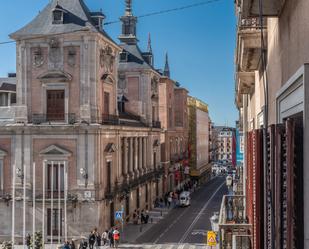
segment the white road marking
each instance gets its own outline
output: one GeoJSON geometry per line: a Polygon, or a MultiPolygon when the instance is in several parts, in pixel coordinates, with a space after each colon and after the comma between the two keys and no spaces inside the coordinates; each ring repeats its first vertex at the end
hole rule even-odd
{"type": "Polygon", "coordinates": [[[183,236],[179,242],[179,244],[181,244],[185,241],[188,236],[190,232],[194,226],[198,221],[208,206],[209,204],[219,191],[225,183],[226,182],[223,182],[214,193],[211,197],[206,203],[194,220],[183,236]]]}

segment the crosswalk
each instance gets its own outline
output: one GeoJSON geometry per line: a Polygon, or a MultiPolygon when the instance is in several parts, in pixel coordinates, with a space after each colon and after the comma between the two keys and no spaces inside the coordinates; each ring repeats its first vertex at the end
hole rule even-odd
{"type": "MultiPolygon", "coordinates": [[[[119,249],[129,248],[136,249],[207,249],[208,247],[204,244],[143,244],[139,245],[127,244],[122,244],[124,245],[119,245],[119,249]]],[[[104,246],[103,248],[105,249],[104,246]]],[[[107,246],[106,249],[108,248],[107,246]]]]}

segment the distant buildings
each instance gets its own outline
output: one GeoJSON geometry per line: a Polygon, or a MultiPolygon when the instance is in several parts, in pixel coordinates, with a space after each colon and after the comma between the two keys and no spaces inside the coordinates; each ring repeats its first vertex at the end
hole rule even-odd
{"type": "Polygon", "coordinates": [[[188,99],[189,130],[189,156],[190,174],[192,178],[202,182],[207,181],[210,177],[211,173],[210,156],[210,131],[211,123],[208,110],[208,105],[205,103],[193,97],[189,96],[188,99]]]}

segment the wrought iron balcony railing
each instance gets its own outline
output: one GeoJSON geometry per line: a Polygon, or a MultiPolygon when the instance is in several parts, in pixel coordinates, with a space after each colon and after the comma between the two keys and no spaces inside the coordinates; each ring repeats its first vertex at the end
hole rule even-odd
{"type": "MultiPolygon", "coordinates": [[[[244,236],[249,235],[252,225],[247,223],[246,217],[244,217],[244,204],[245,196],[241,195],[225,195],[222,200],[219,218],[219,231],[220,245],[222,249],[232,248],[233,243],[233,239],[237,236],[244,236]]],[[[248,247],[236,247],[239,248],[246,248],[248,247]]],[[[249,249],[252,247],[247,248],[249,249]]]]}
{"type": "Polygon", "coordinates": [[[107,125],[118,125],[120,124],[119,120],[119,116],[107,114],[102,114],[102,124],[107,125]]]}
{"type": "Polygon", "coordinates": [[[73,124],[77,122],[75,113],[56,113],[40,114],[34,113],[33,115],[32,113],[32,118],[31,122],[36,125],[45,124],[43,123],[59,122],[63,123],[62,122],[70,124],[73,124]]]}
{"type": "Polygon", "coordinates": [[[161,128],[161,122],[159,121],[153,121],[152,124],[153,128],[161,128]]]}
{"type": "Polygon", "coordinates": [[[260,18],[245,18],[239,17],[238,26],[240,30],[249,29],[263,29],[267,27],[267,21],[265,17],[262,22],[262,24],[260,18]]]}

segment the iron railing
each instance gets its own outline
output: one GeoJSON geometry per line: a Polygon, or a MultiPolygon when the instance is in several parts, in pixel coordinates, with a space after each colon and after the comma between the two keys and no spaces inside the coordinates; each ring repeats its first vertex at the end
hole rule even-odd
{"type": "Polygon", "coordinates": [[[152,124],[153,128],[161,128],[161,122],[159,121],[153,121],[152,124]]]}
{"type": "Polygon", "coordinates": [[[120,124],[119,120],[119,116],[107,114],[102,114],[102,124],[105,125],[118,125],[120,124]]]}
{"type": "Polygon", "coordinates": [[[244,216],[244,206],[245,196],[241,195],[240,196],[236,195],[225,195],[222,200],[219,218],[219,228],[220,248],[225,249],[232,248],[233,240],[233,236],[237,235],[246,235],[250,234],[250,229],[251,231],[252,225],[247,223],[246,219],[244,216]]]}
{"type": "Polygon", "coordinates": [[[32,119],[29,121],[36,125],[47,123],[56,122],[66,122],[69,124],[73,124],[77,122],[75,113],[57,113],[39,114],[36,113],[32,114],[32,119]]]}

